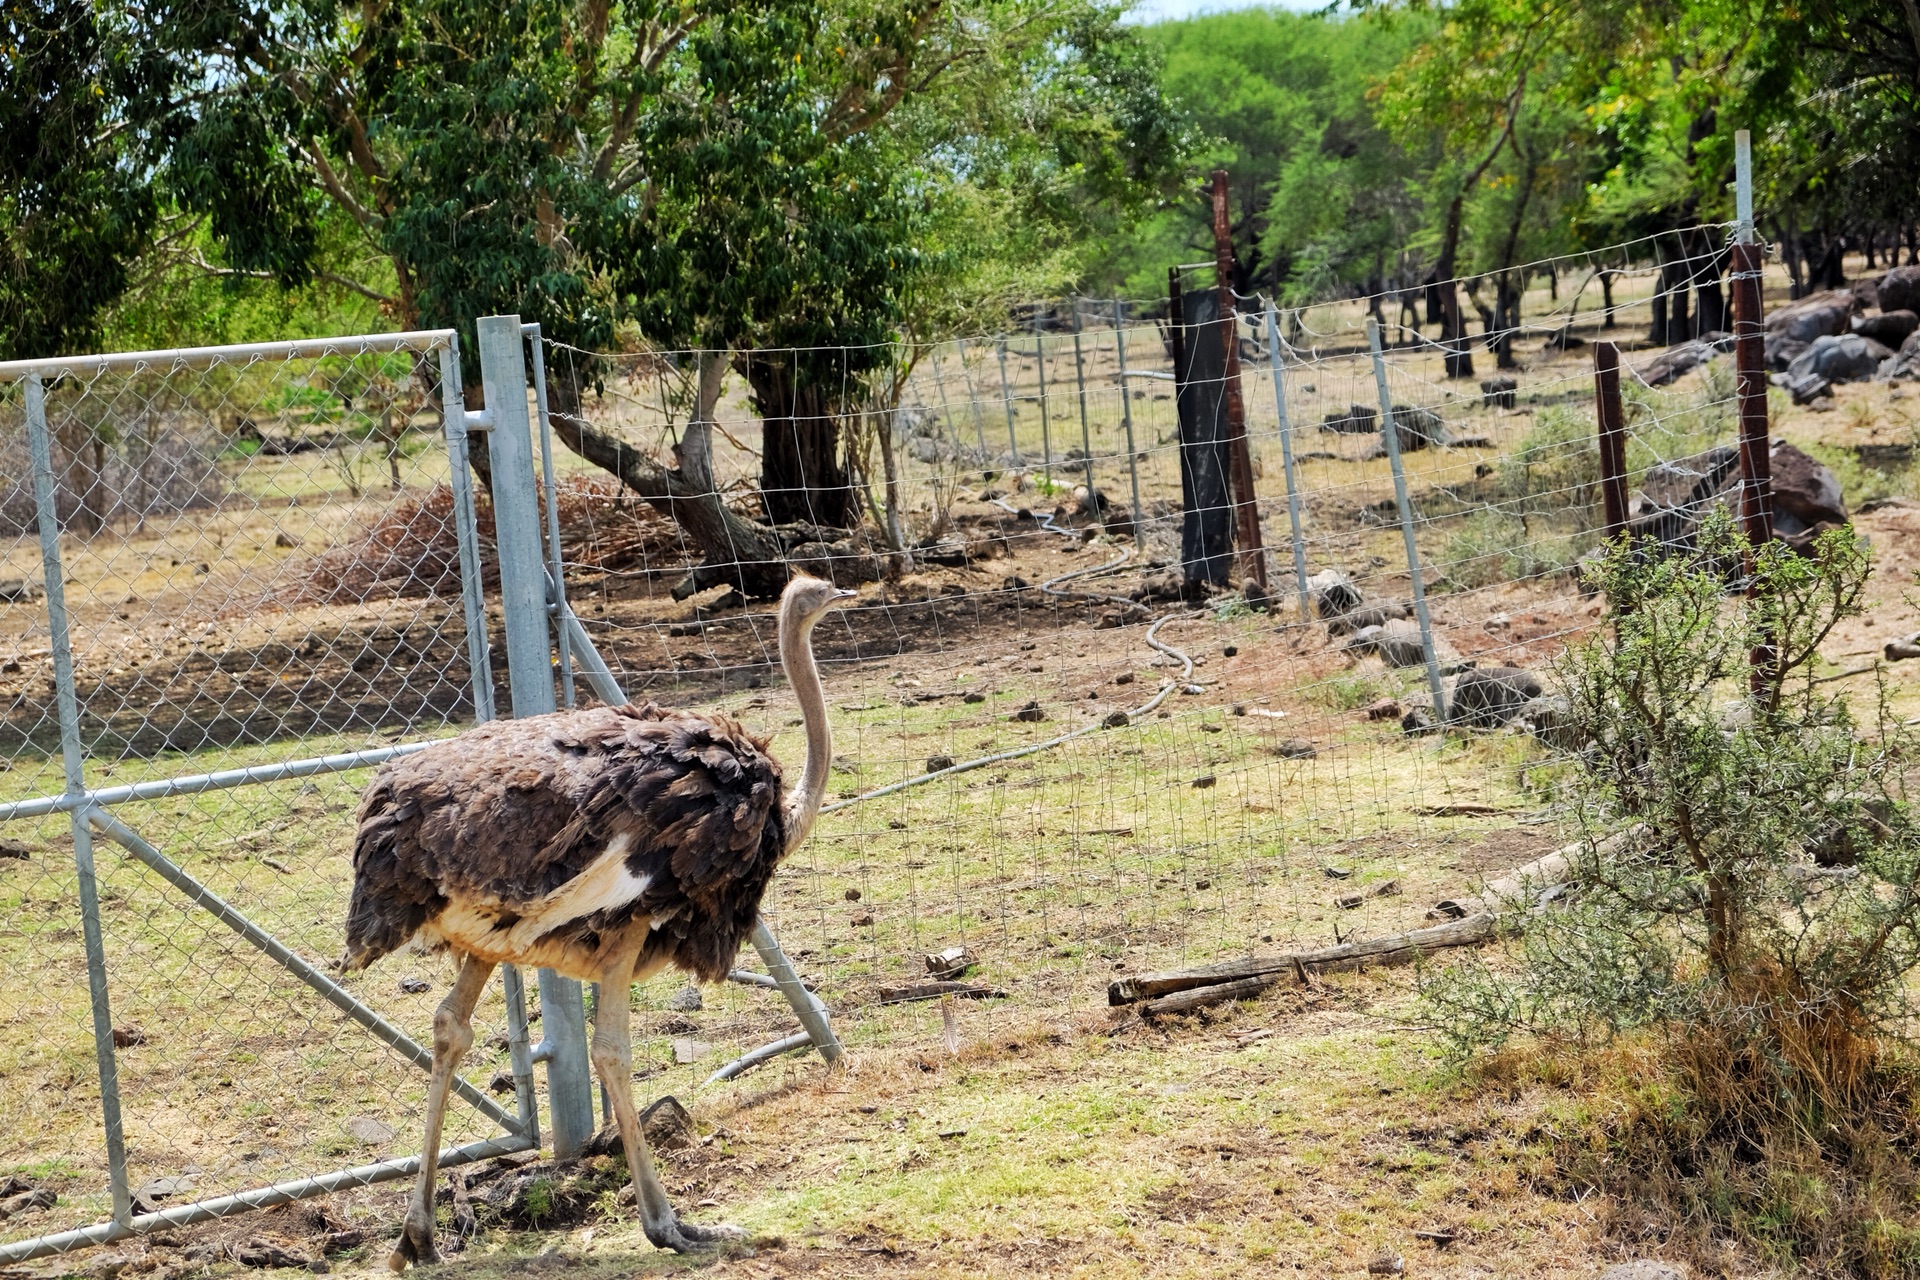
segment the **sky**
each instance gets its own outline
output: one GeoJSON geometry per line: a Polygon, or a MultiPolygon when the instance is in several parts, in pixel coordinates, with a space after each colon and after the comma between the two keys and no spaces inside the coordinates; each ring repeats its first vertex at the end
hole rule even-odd
{"type": "Polygon", "coordinates": [[[1275,7],[1297,10],[1324,8],[1325,0],[1140,0],[1129,15],[1135,22],[1148,23],[1194,16],[1199,14],[1271,4],[1275,7]]]}

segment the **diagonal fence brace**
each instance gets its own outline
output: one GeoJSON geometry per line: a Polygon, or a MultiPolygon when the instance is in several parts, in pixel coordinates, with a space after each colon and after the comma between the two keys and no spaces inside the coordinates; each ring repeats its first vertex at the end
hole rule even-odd
{"type": "MultiPolygon", "coordinates": [[[[431,1070],[434,1054],[373,1009],[360,1002],[353,994],[259,927],[112,814],[96,805],[82,811],[90,823],[201,907],[298,978],[341,1011],[422,1069],[431,1070]]],[[[452,1082],[453,1091],[489,1119],[516,1136],[523,1136],[528,1126],[456,1073],[452,1082]]]]}

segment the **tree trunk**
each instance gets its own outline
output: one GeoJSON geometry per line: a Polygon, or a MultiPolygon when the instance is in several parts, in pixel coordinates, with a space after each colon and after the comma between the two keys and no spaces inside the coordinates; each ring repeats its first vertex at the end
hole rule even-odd
{"type": "Polygon", "coordinates": [[[1598,273],[1603,293],[1604,320],[1602,326],[1603,330],[1610,330],[1615,327],[1616,320],[1613,296],[1613,270],[1603,270],[1598,273]]]}
{"type": "Polygon", "coordinates": [[[755,409],[763,417],[761,495],[768,520],[775,525],[801,523],[845,529],[858,521],[855,498],[840,452],[840,421],[834,399],[840,381],[811,376],[812,371],[796,367],[796,352],[744,352],[737,364],[750,386],[755,409]]]}
{"type": "Polygon", "coordinates": [[[756,599],[778,597],[790,574],[778,535],[771,529],[743,518],[725,505],[713,482],[711,471],[712,412],[727,368],[723,357],[703,353],[697,406],[678,449],[679,467],[664,469],[619,437],[594,425],[582,414],[578,386],[561,377],[549,382],[550,418],[556,434],[574,453],[610,472],[662,514],[674,520],[706,558],[674,591],[679,598],[716,585],[731,584],[756,599]]]}
{"type": "Polygon", "coordinates": [[[1474,377],[1473,363],[1466,338],[1458,285],[1455,275],[1464,203],[1470,184],[1464,184],[1449,206],[1441,252],[1435,271],[1441,308],[1441,343],[1443,347],[1445,374],[1449,379],[1474,377]]]}
{"type": "Polygon", "coordinates": [[[1711,332],[1730,332],[1732,328],[1728,318],[1726,300],[1720,279],[1728,264],[1728,256],[1725,250],[1714,251],[1704,229],[1696,229],[1692,236],[1699,264],[1695,269],[1695,299],[1696,333],[1702,335],[1711,332]]]}

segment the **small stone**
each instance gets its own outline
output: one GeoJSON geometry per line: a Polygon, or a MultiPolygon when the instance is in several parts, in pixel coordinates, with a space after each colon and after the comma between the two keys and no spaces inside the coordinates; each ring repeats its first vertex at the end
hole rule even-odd
{"type": "Polygon", "coordinates": [[[846,901],[851,902],[856,902],[860,901],[863,895],[861,890],[856,887],[849,887],[844,892],[843,896],[846,901]]]}
{"type": "Polygon", "coordinates": [[[712,1055],[714,1048],[712,1044],[698,1040],[686,1038],[677,1038],[672,1041],[672,1048],[676,1065],[687,1065],[700,1061],[712,1055]]]}
{"type": "Polygon", "coordinates": [[[1230,708],[1230,714],[1237,717],[1244,717],[1248,714],[1248,710],[1245,704],[1241,703],[1233,703],[1230,708]]]}
{"type": "Polygon", "coordinates": [[[962,699],[963,703],[970,704],[978,704],[986,701],[986,695],[978,691],[969,691],[963,695],[962,699]]]}
{"type": "Polygon", "coordinates": [[[640,1120],[643,1133],[650,1145],[658,1149],[669,1150],[689,1148],[697,1144],[697,1136],[690,1113],[673,1095],[667,1095],[657,1100],[641,1112],[640,1120]]]}
{"type": "Polygon", "coordinates": [[[1204,891],[1212,887],[1210,879],[1202,879],[1195,882],[1195,886],[1196,890],[1204,891]]]}
{"type": "Polygon", "coordinates": [[[293,549],[299,544],[288,534],[283,531],[276,535],[275,542],[275,546],[282,549],[293,549]]]}
{"type": "Polygon", "coordinates": [[[130,1024],[112,1028],[112,1039],[116,1048],[129,1048],[145,1044],[148,1038],[144,1030],[135,1025],[130,1024]]]}
{"type": "Polygon", "coordinates": [[[1223,656],[1230,658],[1237,656],[1238,652],[1237,646],[1229,644],[1223,647],[1223,656]]]}
{"type": "Polygon", "coordinates": [[[1201,732],[1217,734],[1224,732],[1224,726],[1210,722],[1203,722],[1198,726],[1201,732]]]}
{"type": "Polygon", "coordinates": [[[1402,731],[1410,735],[1421,734],[1432,731],[1433,723],[1430,712],[1425,707],[1414,707],[1406,712],[1401,721],[1402,731]]]}
{"type": "Polygon", "coordinates": [[[849,923],[853,927],[869,927],[875,923],[875,916],[870,912],[862,912],[852,917],[849,923]]]}
{"type": "Polygon", "coordinates": [[[397,1135],[393,1128],[375,1118],[363,1116],[352,1116],[342,1123],[347,1134],[362,1144],[371,1147],[379,1147],[394,1141],[397,1135]]]}
{"type": "Polygon", "coordinates": [[[1371,1275],[1383,1275],[1396,1276],[1404,1273],[1404,1262],[1399,1256],[1384,1252],[1367,1263],[1367,1272],[1371,1275]]]}
{"type": "Polygon", "coordinates": [[[409,994],[420,994],[428,992],[432,989],[432,984],[426,980],[412,976],[407,976],[400,979],[398,985],[401,992],[409,994]]]}
{"type": "Polygon", "coordinates": [[[666,1001],[665,1006],[670,1011],[684,1013],[700,1011],[703,1007],[703,998],[700,989],[693,985],[688,985],[677,992],[666,1001]]]}
{"type": "Polygon", "coordinates": [[[1116,710],[1105,717],[1102,723],[1105,728],[1117,728],[1126,727],[1131,723],[1129,713],[1123,710],[1116,710]]]}
{"type": "Polygon", "coordinates": [[[1282,758],[1295,759],[1311,759],[1317,757],[1317,749],[1311,741],[1300,738],[1292,738],[1281,741],[1272,748],[1274,753],[1282,758]]]}
{"type": "Polygon", "coordinates": [[[1213,787],[1217,780],[1216,776],[1211,774],[1198,777],[1192,780],[1191,786],[1197,789],[1205,789],[1213,787]]]}
{"type": "Polygon", "coordinates": [[[1686,1280],[1685,1273],[1672,1265],[1655,1260],[1640,1259],[1614,1265],[1602,1273],[1598,1280],[1686,1280]]]}
{"type": "Polygon", "coordinates": [[[1116,685],[1127,685],[1135,682],[1135,675],[1131,672],[1124,672],[1114,678],[1113,683],[1116,685]]]}
{"type": "Polygon", "coordinates": [[[956,762],[952,755],[942,754],[936,754],[927,758],[925,765],[925,772],[933,773],[953,767],[956,762]]]}
{"type": "Polygon", "coordinates": [[[1370,704],[1366,709],[1366,716],[1369,721],[1397,720],[1402,716],[1402,708],[1397,701],[1388,697],[1383,697],[1370,704]]]}
{"type": "Polygon", "coordinates": [[[505,1094],[513,1091],[515,1083],[512,1071],[503,1069],[495,1072],[490,1078],[487,1086],[490,1093],[505,1094]]]}
{"type": "Polygon", "coordinates": [[[1039,722],[1047,719],[1045,710],[1039,706],[1036,700],[1028,703],[1010,717],[1013,721],[1022,722],[1039,722]]]}

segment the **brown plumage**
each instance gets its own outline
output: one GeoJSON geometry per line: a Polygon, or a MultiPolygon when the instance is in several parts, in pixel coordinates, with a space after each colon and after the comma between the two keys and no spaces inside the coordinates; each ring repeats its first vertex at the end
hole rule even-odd
{"type": "Polygon", "coordinates": [[[831,761],[831,737],[809,636],[828,607],[853,595],[811,578],[795,578],[783,595],[779,615],[779,651],[806,725],[807,753],[799,781],[788,794],[767,745],[725,714],[667,710],[651,704],[565,712],[485,725],[381,767],[361,804],[343,968],[361,969],[411,942],[454,952],[461,959],[460,977],[435,1016],[434,1062],[428,1095],[425,1151],[402,1238],[388,1262],[396,1269],[434,1258],[432,1189],[445,1101],[454,1070],[472,1040],[470,1015],[497,963],[528,964],[601,984],[591,1056],[619,1121],[646,1233],[656,1245],[682,1251],[740,1237],[737,1229],[686,1224],[673,1212],[655,1171],[632,1098],[628,1005],[631,985],[670,964],[707,981],[724,977],[756,921],[764,892],[780,859],[803,840],[819,810],[831,761]]]}
{"type": "Polygon", "coordinates": [[[496,722],[384,766],[363,798],[354,860],[355,884],[348,915],[346,969],[360,969],[416,938],[499,962],[531,962],[583,980],[597,980],[604,963],[603,944],[641,916],[648,928],[639,966],[662,960],[710,982],[723,979],[757,917],[760,900],[785,847],[781,769],[760,740],[724,714],[671,711],[650,703],[496,722]],[[620,876],[524,943],[508,936],[551,895],[585,873],[624,835],[620,876]]]}

